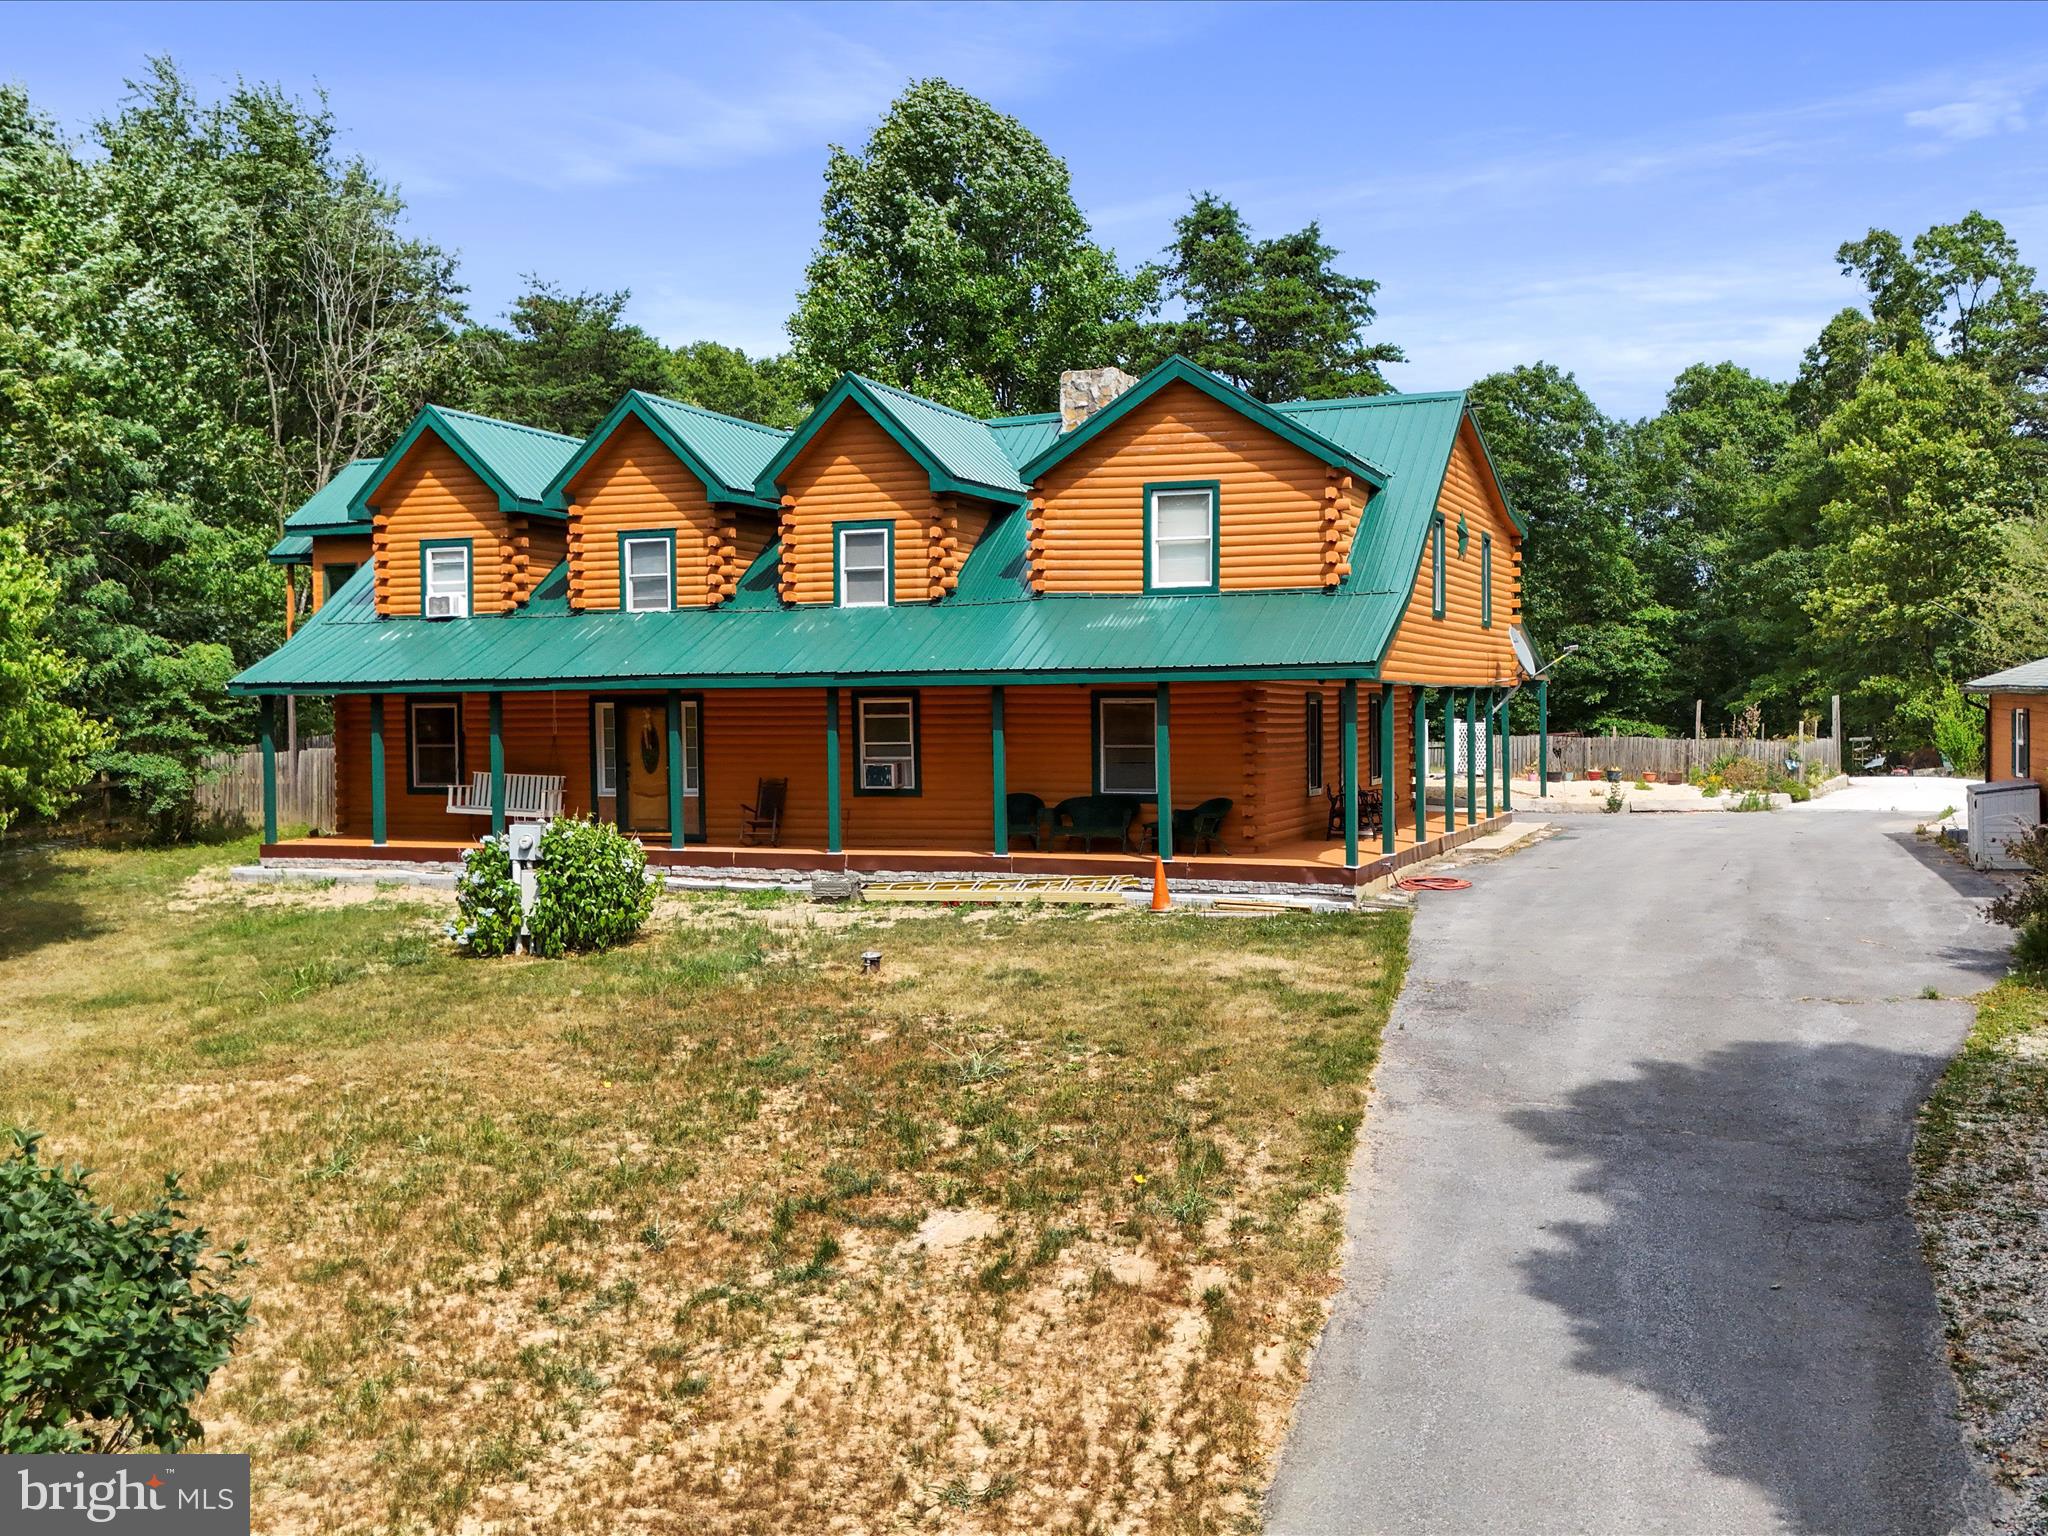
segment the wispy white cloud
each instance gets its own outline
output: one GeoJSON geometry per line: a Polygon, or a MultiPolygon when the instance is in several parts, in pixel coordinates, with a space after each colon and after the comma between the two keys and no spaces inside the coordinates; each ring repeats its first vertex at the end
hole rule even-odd
{"type": "Polygon", "coordinates": [[[1994,86],[1977,95],[1946,102],[1936,106],[1907,111],[1904,120],[1909,127],[1924,129],[1949,142],[1966,142],[2005,132],[2022,132],[2028,125],[2027,112],[2021,96],[2002,86],[1994,86]]]}

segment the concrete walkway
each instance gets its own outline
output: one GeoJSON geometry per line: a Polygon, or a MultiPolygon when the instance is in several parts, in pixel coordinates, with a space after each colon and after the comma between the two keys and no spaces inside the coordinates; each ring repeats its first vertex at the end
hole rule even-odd
{"type": "Polygon", "coordinates": [[[1993,1502],[1960,1442],[1935,1306],[1905,1203],[1913,1112],[1972,1018],[1960,999],[2003,972],[2002,938],[1976,915],[1979,878],[1915,843],[1908,823],[1880,815],[1565,818],[1561,835],[1471,874],[1475,889],[1421,898],[1410,977],[1392,1020],[1352,1184],[1346,1278],[1267,1505],[1272,1536],[1318,1533],[1930,1533],[1969,1528],[1993,1502]]]}

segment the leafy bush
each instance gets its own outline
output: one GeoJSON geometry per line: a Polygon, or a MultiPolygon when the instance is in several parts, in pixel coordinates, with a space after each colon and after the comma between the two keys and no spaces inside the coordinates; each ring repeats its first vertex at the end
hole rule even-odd
{"type": "Polygon", "coordinates": [[[1667,740],[1673,733],[1669,728],[1647,721],[1630,717],[1613,715],[1600,715],[1587,722],[1585,729],[1588,735],[1604,736],[1610,733],[1625,737],[1644,737],[1667,740]]]}
{"type": "Polygon", "coordinates": [[[527,918],[536,952],[552,958],[571,951],[604,950],[632,938],[653,908],[654,892],[646,877],[646,855],[638,842],[605,823],[564,819],[551,823],[540,840],[534,911],[527,918]]]}
{"type": "Polygon", "coordinates": [[[1618,780],[1612,780],[1605,797],[1602,808],[1606,814],[1617,814],[1622,811],[1626,803],[1623,790],[1618,780]]]}
{"type": "Polygon", "coordinates": [[[2039,976],[2048,972],[2048,919],[2037,918],[2020,929],[2012,953],[2015,970],[2039,976]]]}
{"type": "Polygon", "coordinates": [[[448,935],[478,957],[502,956],[514,948],[520,931],[522,912],[505,836],[493,834],[482,839],[477,847],[465,850],[457,883],[458,919],[447,926],[448,935]]]}
{"type": "Polygon", "coordinates": [[[190,1407],[248,1323],[249,1298],[230,1295],[226,1286],[249,1264],[242,1247],[209,1253],[204,1228],[181,1226],[182,1194],[173,1175],[154,1206],[123,1218],[92,1202],[85,1170],[44,1167],[38,1157],[39,1136],[17,1129],[0,1168],[0,1454],[157,1449],[177,1451],[204,1438],[190,1407]]]}
{"type": "Polygon", "coordinates": [[[2048,825],[2044,825],[2006,843],[2007,851],[2020,860],[2026,871],[2018,885],[1991,903],[1984,912],[1988,920],[2023,930],[2048,928],[2048,825]]]}
{"type": "Polygon", "coordinates": [[[1768,797],[1763,793],[1753,790],[1744,792],[1731,809],[1737,812],[1765,812],[1771,809],[1768,797]]]}

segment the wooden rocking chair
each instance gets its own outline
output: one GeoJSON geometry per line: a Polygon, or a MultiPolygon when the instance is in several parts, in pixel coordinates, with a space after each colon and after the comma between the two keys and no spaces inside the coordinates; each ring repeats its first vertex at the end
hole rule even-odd
{"type": "Polygon", "coordinates": [[[741,805],[743,817],[740,839],[741,844],[774,846],[779,843],[780,825],[786,802],[787,778],[758,779],[755,802],[741,805]]]}

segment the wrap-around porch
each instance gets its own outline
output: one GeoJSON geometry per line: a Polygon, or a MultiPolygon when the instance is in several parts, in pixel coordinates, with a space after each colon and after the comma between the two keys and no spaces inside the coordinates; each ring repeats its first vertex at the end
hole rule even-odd
{"type": "MultiPolygon", "coordinates": [[[[564,811],[613,821],[640,837],[656,867],[1027,874],[1146,873],[1155,852],[1185,879],[1354,885],[1480,833],[1512,807],[1501,692],[1350,680],[1335,684],[1172,682],[890,689],[883,687],[552,694],[536,692],[366,694],[337,699],[336,740],[343,784],[336,836],[278,841],[274,793],[264,797],[264,857],[282,859],[451,861],[484,830],[502,830],[534,777],[569,786],[564,811]],[[1427,780],[1428,741],[1436,734],[1497,748],[1459,751],[1450,782],[1427,780]],[[734,820],[770,787],[788,801],[772,831],[734,820]],[[442,811],[459,800],[484,812],[471,819],[442,811]]],[[[268,761],[275,749],[271,700],[265,699],[260,743],[268,761]]]]}

